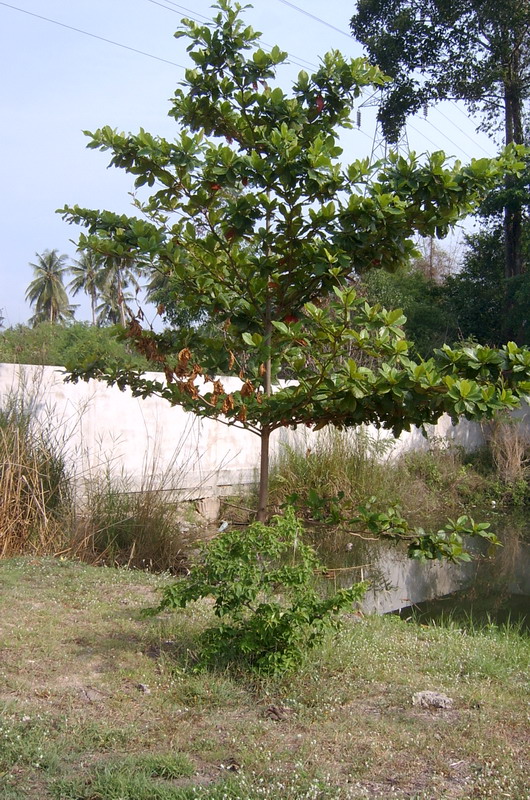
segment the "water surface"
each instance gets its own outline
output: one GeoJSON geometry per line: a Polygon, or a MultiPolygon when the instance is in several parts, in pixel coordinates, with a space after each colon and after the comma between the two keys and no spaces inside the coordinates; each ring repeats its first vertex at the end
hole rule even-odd
{"type": "Polygon", "coordinates": [[[483,541],[469,542],[469,549],[473,551],[473,562],[455,565],[440,561],[423,563],[409,559],[404,549],[385,542],[363,540],[348,534],[323,534],[321,530],[315,538],[321,558],[331,569],[328,580],[332,586],[348,586],[357,580],[364,579],[370,581],[370,588],[363,603],[363,611],[380,613],[399,612],[404,616],[409,616],[413,610],[429,618],[436,618],[443,614],[455,616],[471,616],[478,620],[489,619],[493,622],[519,621],[530,628],[530,512],[525,510],[517,513],[503,514],[491,512],[475,514],[477,519],[489,521],[503,546],[493,548],[483,541]]]}

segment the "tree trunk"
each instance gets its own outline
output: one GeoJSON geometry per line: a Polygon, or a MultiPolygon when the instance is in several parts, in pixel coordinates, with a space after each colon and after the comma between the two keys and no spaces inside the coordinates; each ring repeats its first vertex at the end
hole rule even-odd
{"type": "MultiPolygon", "coordinates": [[[[507,203],[504,209],[505,259],[505,277],[510,278],[522,274],[524,270],[522,247],[523,216],[521,203],[510,199],[510,189],[514,188],[516,181],[515,177],[509,176],[506,181],[506,187],[508,195],[507,203]]],[[[523,144],[524,137],[523,130],[521,92],[519,82],[520,67],[517,56],[515,62],[511,68],[511,75],[506,79],[504,87],[505,133],[505,144],[523,144]]]]}
{"type": "MultiPolygon", "coordinates": [[[[261,522],[266,522],[268,517],[269,473],[269,468],[270,438],[271,430],[268,425],[264,425],[261,430],[260,467],[257,520],[261,522]]],[[[265,340],[269,348],[269,353],[265,365],[265,373],[264,388],[266,396],[270,396],[272,389],[272,361],[270,351],[272,333],[271,310],[270,297],[267,301],[265,329],[265,340]]]]}
{"type": "MultiPolygon", "coordinates": [[[[522,210],[520,206],[513,208],[506,206],[504,210],[505,257],[505,277],[510,278],[522,274],[524,270],[523,262],[521,241],[522,237],[522,210]]],[[[506,188],[510,188],[511,180],[507,179],[506,188]]]]}
{"type": "Polygon", "coordinates": [[[264,426],[261,431],[260,469],[257,520],[264,523],[267,522],[268,514],[269,478],[269,456],[270,430],[268,426],[264,426]]]}
{"type": "Polygon", "coordinates": [[[117,280],[118,300],[120,316],[121,325],[126,328],[126,324],[125,303],[123,293],[123,286],[121,270],[121,265],[117,271],[117,280]]]}

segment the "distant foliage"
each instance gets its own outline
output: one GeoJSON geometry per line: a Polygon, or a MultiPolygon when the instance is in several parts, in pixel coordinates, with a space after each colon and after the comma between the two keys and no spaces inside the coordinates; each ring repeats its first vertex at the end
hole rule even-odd
{"type": "Polygon", "coordinates": [[[410,267],[391,275],[382,270],[373,271],[363,277],[364,290],[370,303],[378,303],[389,308],[402,308],[407,321],[404,326],[406,337],[414,343],[414,349],[418,354],[427,358],[432,354],[433,347],[441,347],[446,342],[453,342],[460,338],[453,310],[446,301],[445,287],[426,276],[420,269],[410,267]]]}
{"type": "MultiPolygon", "coordinates": [[[[528,315],[530,296],[530,280],[527,273],[506,278],[504,272],[504,243],[502,226],[494,225],[466,238],[466,247],[462,267],[458,273],[447,278],[443,290],[445,305],[452,317],[459,337],[472,340],[495,347],[511,339],[521,345],[530,344],[530,329],[528,315]]],[[[529,231],[525,228],[524,251],[529,252],[529,231]]]]}
{"type": "Polygon", "coordinates": [[[145,370],[149,368],[148,362],[136,353],[132,354],[125,343],[117,340],[114,328],[99,328],[83,323],[75,323],[68,325],[60,325],[43,322],[33,327],[18,325],[0,332],[0,363],[12,363],[79,367],[83,365],[112,362],[117,366],[129,366],[145,370]]]}

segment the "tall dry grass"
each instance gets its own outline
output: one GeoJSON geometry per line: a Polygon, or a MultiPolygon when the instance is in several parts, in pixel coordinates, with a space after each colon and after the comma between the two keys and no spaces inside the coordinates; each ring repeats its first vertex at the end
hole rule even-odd
{"type": "Polygon", "coordinates": [[[516,420],[505,414],[500,414],[484,428],[487,442],[498,477],[503,483],[512,484],[526,480],[528,476],[529,457],[529,444],[524,434],[523,426],[516,420]]]}
{"type": "Polygon", "coordinates": [[[391,462],[392,440],[373,440],[362,428],[340,432],[331,427],[322,430],[316,439],[312,438],[311,443],[297,447],[285,446],[273,464],[271,472],[271,505],[278,506],[287,501],[289,497],[297,496],[303,505],[312,491],[323,497],[332,498],[342,494],[346,502],[359,503],[376,494],[386,494],[389,499],[395,496],[395,472],[391,462]]]}
{"type": "Polygon", "coordinates": [[[466,463],[463,449],[451,446],[444,440],[433,438],[427,443],[427,449],[410,451],[397,458],[392,457],[392,440],[374,440],[362,429],[339,432],[333,429],[324,429],[316,441],[311,440],[311,447],[284,447],[273,466],[271,478],[271,501],[276,508],[291,501],[310,518],[333,520],[334,510],[363,503],[370,497],[375,497],[379,506],[398,505],[414,524],[436,524],[448,514],[456,513],[469,504],[484,502],[489,481],[466,463]]]}
{"type": "Polygon", "coordinates": [[[84,412],[79,411],[79,419],[66,421],[43,401],[43,390],[38,379],[30,385],[21,383],[3,396],[0,402],[0,558],[22,555],[64,554],[94,563],[125,564],[132,567],[177,571],[182,561],[188,540],[199,525],[184,525],[183,504],[178,501],[183,472],[195,465],[187,462],[176,465],[178,455],[191,433],[187,428],[177,445],[172,462],[162,470],[155,453],[147,458],[139,486],[124,473],[113,469],[112,459],[103,460],[103,464],[90,467],[82,454],[74,452],[69,438],[84,412]]]}
{"type": "MultiPolygon", "coordinates": [[[[202,534],[204,522],[195,511],[194,503],[185,500],[190,491],[185,489],[185,478],[188,473],[196,474],[199,458],[190,436],[194,436],[193,424],[189,424],[182,433],[168,462],[162,459],[156,443],[144,456],[141,478],[134,480],[122,470],[115,468],[112,462],[107,462],[103,470],[90,470],[83,476],[76,520],[75,541],[76,550],[93,563],[104,563],[160,571],[179,572],[185,562],[192,541],[202,534]]],[[[209,473],[201,477],[206,482],[212,477],[209,473]]],[[[190,494],[197,497],[197,485],[190,494]]]]}
{"type": "Polygon", "coordinates": [[[91,562],[126,566],[157,571],[179,571],[186,557],[189,541],[193,534],[183,522],[183,505],[178,502],[175,489],[154,480],[149,473],[145,473],[140,487],[136,488],[125,474],[113,475],[110,469],[103,474],[85,481],[85,495],[81,510],[78,514],[75,534],[76,550],[91,562]]]}
{"type": "Polygon", "coordinates": [[[65,545],[72,504],[72,481],[68,471],[66,458],[52,426],[38,422],[33,412],[31,403],[27,403],[22,395],[14,392],[6,397],[0,409],[0,558],[23,553],[50,553],[61,549],[65,545]]]}

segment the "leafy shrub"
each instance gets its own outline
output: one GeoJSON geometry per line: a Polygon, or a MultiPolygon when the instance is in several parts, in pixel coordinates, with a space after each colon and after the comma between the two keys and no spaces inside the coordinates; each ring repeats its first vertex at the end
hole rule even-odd
{"type": "Polygon", "coordinates": [[[287,508],[283,515],[275,517],[269,526],[256,522],[244,531],[236,530],[227,531],[203,547],[200,560],[186,578],[166,588],[161,602],[156,611],[186,607],[190,602],[209,597],[214,597],[214,614],[224,622],[206,630],[202,637],[200,658],[203,665],[240,662],[260,673],[276,674],[295,669],[301,662],[306,652],[320,641],[327,628],[337,626],[339,612],[363,597],[367,585],[360,583],[324,598],[317,588],[317,575],[324,570],[313,548],[303,542],[303,529],[292,508],[287,508]]]}

